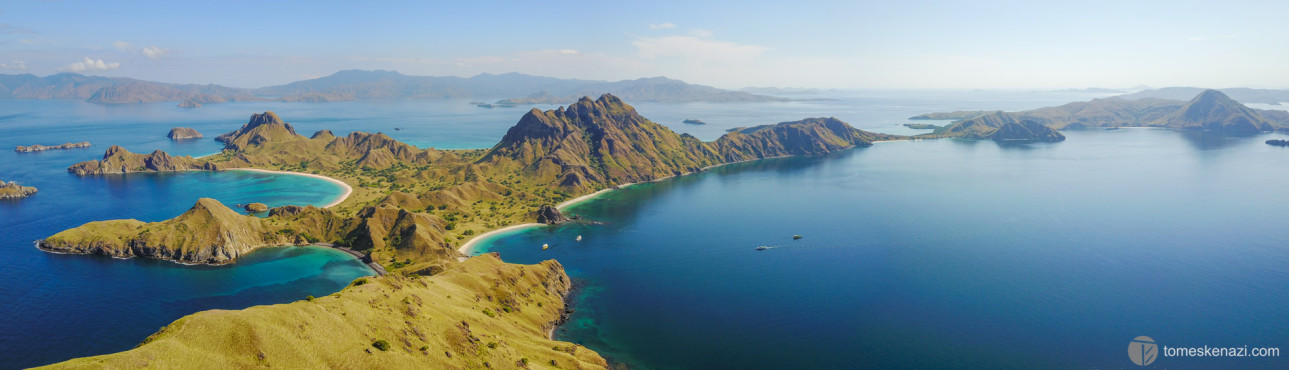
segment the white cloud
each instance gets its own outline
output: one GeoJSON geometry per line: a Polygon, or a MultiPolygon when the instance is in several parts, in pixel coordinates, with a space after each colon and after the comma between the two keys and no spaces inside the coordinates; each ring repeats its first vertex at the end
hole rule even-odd
{"type": "Polygon", "coordinates": [[[145,56],[150,59],[158,59],[170,55],[177,53],[179,51],[173,49],[161,48],[157,46],[149,46],[140,50],[143,54],[145,56]]]}
{"type": "Polygon", "coordinates": [[[27,68],[26,63],[23,61],[14,61],[7,63],[0,63],[0,69],[5,69],[26,70],[27,68]]]}
{"type": "Polygon", "coordinates": [[[562,50],[558,50],[558,53],[562,55],[578,55],[582,54],[577,50],[571,49],[560,49],[562,50]]]}
{"type": "Polygon", "coordinates": [[[132,48],[132,44],[127,42],[121,41],[117,41],[113,43],[113,45],[118,50],[127,52],[131,50],[132,48]]]}
{"type": "Polygon", "coordinates": [[[648,27],[653,30],[659,30],[676,28],[676,25],[668,22],[668,23],[653,24],[649,24],[648,27]]]}
{"type": "Polygon", "coordinates": [[[86,56],[83,61],[73,63],[60,68],[59,71],[79,72],[90,71],[105,71],[120,68],[120,63],[112,62],[105,62],[101,59],[92,59],[86,56]]]}

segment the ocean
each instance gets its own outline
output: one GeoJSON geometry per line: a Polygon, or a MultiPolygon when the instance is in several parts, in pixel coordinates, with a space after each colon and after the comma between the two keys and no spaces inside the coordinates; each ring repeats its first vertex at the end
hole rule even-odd
{"type": "MultiPolygon", "coordinates": [[[[1289,336],[1288,253],[1283,215],[1286,150],[1261,143],[1280,134],[1236,136],[1152,129],[1066,131],[1067,142],[1002,146],[988,141],[944,140],[884,143],[825,156],[775,159],[720,167],[704,173],[623,188],[566,210],[600,223],[520,230],[483,241],[480,251],[498,251],[507,262],[528,263],[555,258],[565,265],[577,285],[572,320],[557,332],[557,338],[581,344],[632,368],[1077,367],[1130,367],[1125,347],[1132,338],[1144,334],[1167,346],[1234,345],[1284,347],[1289,336]]],[[[128,349],[175,318],[202,310],[288,302],[333,292],[370,271],[344,254],[321,248],[267,248],[226,267],[186,266],[162,261],[48,254],[34,249],[32,241],[89,221],[124,217],[156,222],[182,213],[202,196],[226,203],[326,204],[340,192],[332,183],[301,177],[240,172],[78,177],[65,173],[67,165],[99,157],[113,143],[139,153],[159,149],[178,155],[210,155],[222,147],[209,138],[240,127],[252,113],[273,110],[305,136],[317,130],[382,132],[419,147],[488,148],[530,108],[481,109],[457,100],[323,103],[226,102],[185,111],[169,103],[109,106],[72,101],[0,101],[0,179],[38,187],[41,193],[25,200],[0,203],[0,255],[10,264],[1,270],[0,313],[0,365],[22,367],[128,349]],[[7,147],[87,141],[93,148],[19,155],[7,147]],[[170,127],[196,127],[207,139],[174,143],[163,137],[170,127]]],[[[1091,98],[1088,94],[959,91],[851,91],[816,98],[836,99],[777,103],[633,103],[642,116],[710,141],[730,128],[832,115],[866,130],[900,134],[924,132],[903,127],[907,117],[926,112],[971,109],[1026,109],[1091,98]],[[691,117],[708,125],[681,124],[691,117]]],[[[1172,367],[1286,367],[1284,358],[1161,359],[1155,364],[1172,367]]]]}

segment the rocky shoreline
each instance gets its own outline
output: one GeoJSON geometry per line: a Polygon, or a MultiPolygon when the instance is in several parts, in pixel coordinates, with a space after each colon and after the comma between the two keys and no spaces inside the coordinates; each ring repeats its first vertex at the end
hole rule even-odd
{"type": "Polygon", "coordinates": [[[15,182],[8,182],[0,181],[0,200],[10,200],[21,199],[33,195],[37,192],[37,188],[34,187],[22,186],[15,182]]]}

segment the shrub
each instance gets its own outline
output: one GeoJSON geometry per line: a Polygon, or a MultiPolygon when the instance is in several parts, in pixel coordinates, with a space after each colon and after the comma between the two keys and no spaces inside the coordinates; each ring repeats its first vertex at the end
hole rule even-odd
{"type": "Polygon", "coordinates": [[[469,236],[475,234],[475,231],[471,229],[468,229],[463,231],[463,235],[469,236]]]}
{"type": "Polygon", "coordinates": [[[490,310],[485,308],[482,311],[484,314],[490,317],[496,317],[496,314],[490,310]]]}
{"type": "Polygon", "coordinates": [[[360,286],[365,284],[368,282],[366,278],[358,278],[360,279],[356,279],[353,283],[353,286],[360,286]]]}
{"type": "Polygon", "coordinates": [[[387,341],[383,340],[377,340],[371,345],[374,347],[382,351],[388,351],[390,347],[389,343],[387,341]]]}
{"type": "Polygon", "coordinates": [[[487,347],[491,349],[495,349],[496,348],[498,344],[495,342],[488,342],[487,345],[487,347]]]}
{"type": "Polygon", "coordinates": [[[315,300],[315,297],[311,295],[307,295],[305,298],[306,300],[311,302],[315,300]]]}

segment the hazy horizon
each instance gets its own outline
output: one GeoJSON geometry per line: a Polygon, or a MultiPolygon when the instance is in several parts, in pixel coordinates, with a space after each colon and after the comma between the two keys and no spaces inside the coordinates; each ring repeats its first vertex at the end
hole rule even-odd
{"type": "Polygon", "coordinates": [[[614,81],[661,76],[719,88],[772,87],[860,90],[931,89],[1041,90],[1183,86],[1289,88],[1289,76],[1279,71],[1288,56],[1289,26],[1276,18],[1289,9],[1289,2],[1249,1],[1216,6],[1199,2],[1092,2],[1072,4],[1035,4],[994,1],[965,4],[938,2],[894,3],[796,2],[789,4],[652,3],[590,4],[467,3],[394,5],[236,2],[214,6],[159,2],[105,3],[77,1],[32,1],[0,5],[0,73],[47,75],[66,72],[164,82],[208,84],[255,88],[326,76],[345,69],[390,70],[417,76],[468,76],[514,72],[539,76],[614,81]]]}

